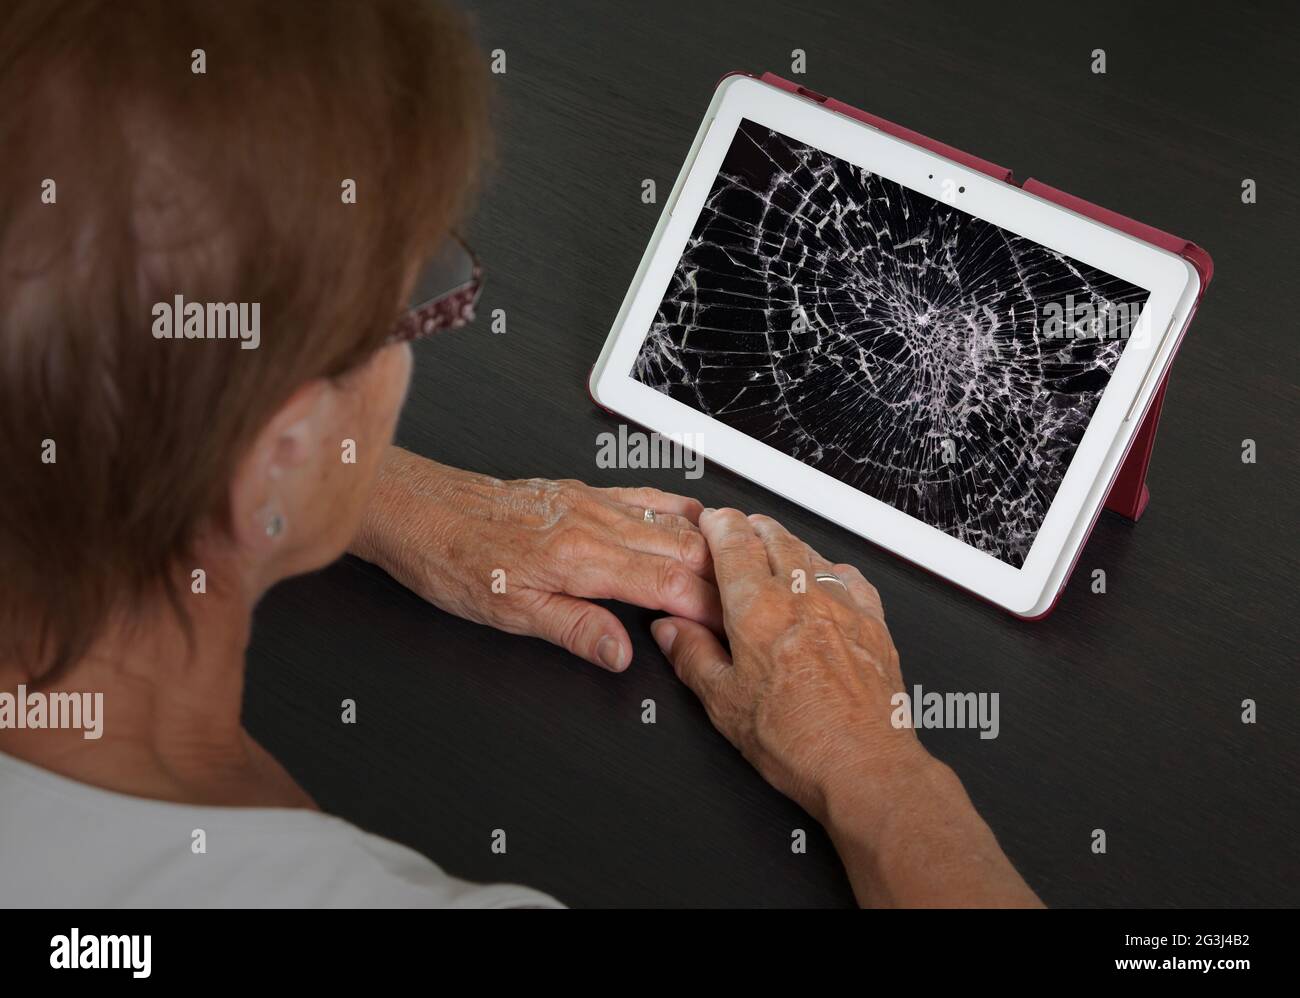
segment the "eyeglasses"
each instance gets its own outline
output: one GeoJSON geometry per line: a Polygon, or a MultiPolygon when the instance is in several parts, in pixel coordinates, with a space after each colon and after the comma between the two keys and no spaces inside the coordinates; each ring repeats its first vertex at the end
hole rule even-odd
{"type": "Polygon", "coordinates": [[[482,267],[477,256],[458,234],[453,234],[423,267],[418,276],[408,309],[399,320],[388,340],[389,344],[413,341],[427,337],[438,331],[460,328],[473,320],[483,281],[482,267]]]}

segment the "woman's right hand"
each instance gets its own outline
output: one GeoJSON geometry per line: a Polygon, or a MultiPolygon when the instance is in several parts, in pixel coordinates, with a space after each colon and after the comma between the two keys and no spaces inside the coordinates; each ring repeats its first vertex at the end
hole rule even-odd
{"type": "Polygon", "coordinates": [[[712,554],[730,655],[710,630],[690,620],[666,617],[652,624],[652,632],[682,680],[701,698],[714,724],[770,783],[824,821],[828,795],[848,782],[860,790],[866,785],[891,783],[929,759],[912,730],[891,725],[891,697],[903,691],[899,658],[885,623],[879,594],[853,565],[832,564],[770,517],[725,509],[705,511],[699,522],[712,554]],[[817,573],[829,573],[843,582],[816,581],[817,573]]]}
{"type": "Polygon", "coordinates": [[[1035,906],[1041,903],[1016,872],[952,771],[927,753],[911,727],[893,724],[904,690],[897,653],[884,620],[879,594],[852,565],[830,563],[771,518],[728,509],[703,511],[698,523],[711,551],[730,654],[710,629],[684,617],[655,620],[651,632],[683,681],[699,695],[713,723],[773,786],[790,797],[828,828],[862,905],[1035,906]],[[818,572],[835,577],[817,582],[818,572]]]}

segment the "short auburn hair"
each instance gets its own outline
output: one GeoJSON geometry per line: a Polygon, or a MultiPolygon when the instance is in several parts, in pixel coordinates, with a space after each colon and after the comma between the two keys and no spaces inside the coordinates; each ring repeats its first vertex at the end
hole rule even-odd
{"type": "Polygon", "coordinates": [[[272,413],[304,382],[346,374],[381,347],[399,315],[405,281],[457,220],[478,172],[487,137],[486,65],[462,17],[432,0],[156,0],[126,4],[103,0],[7,0],[0,11],[0,456],[0,658],[44,678],[83,655],[117,612],[162,585],[176,607],[181,601],[169,583],[205,519],[226,516],[227,488],[237,462],[272,413]],[[188,302],[260,302],[260,344],[253,350],[222,340],[174,341],[154,338],[152,307],[180,295],[188,302]]]}

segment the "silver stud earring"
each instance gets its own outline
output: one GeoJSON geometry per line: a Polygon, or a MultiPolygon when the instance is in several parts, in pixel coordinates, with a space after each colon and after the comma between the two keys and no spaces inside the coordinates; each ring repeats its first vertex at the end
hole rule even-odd
{"type": "Polygon", "coordinates": [[[278,512],[271,515],[266,524],[265,531],[267,536],[273,538],[278,536],[283,531],[284,525],[284,519],[278,512]]]}

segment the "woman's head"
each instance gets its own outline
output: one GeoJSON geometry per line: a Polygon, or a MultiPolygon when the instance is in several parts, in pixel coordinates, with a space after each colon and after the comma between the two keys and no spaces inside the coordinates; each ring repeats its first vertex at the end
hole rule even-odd
{"type": "Polygon", "coordinates": [[[354,529],[395,420],[410,369],[407,347],[384,347],[419,264],[445,238],[474,179],[485,131],[483,69],[461,21],[433,1],[377,0],[362,4],[315,0],[160,0],[152,4],[18,0],[0,13],[0,334],[0,454],[9,484],[0,494],[0,659],[18,659],[37,674],[77,658],[116,612],[174,582],[201,550],[225,567],[210,583],[258,591],[279,577],[318,566],[338,555],[354,529]],[[234,322],[240,307],[257,337],[215,339],[218,318],[234,322]],[[164,316],[177,335],[162,339],[164,316]]]}

